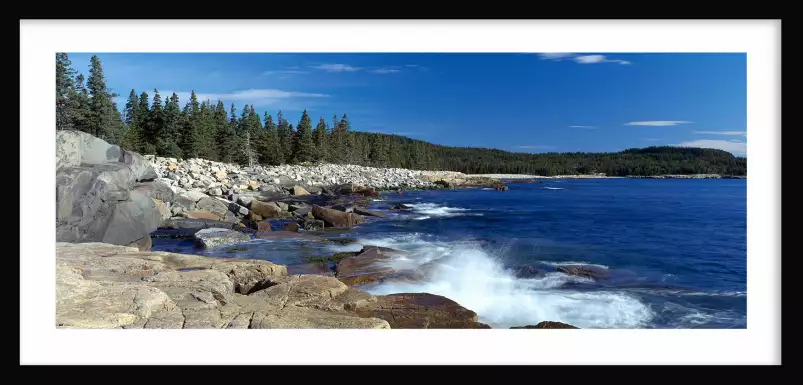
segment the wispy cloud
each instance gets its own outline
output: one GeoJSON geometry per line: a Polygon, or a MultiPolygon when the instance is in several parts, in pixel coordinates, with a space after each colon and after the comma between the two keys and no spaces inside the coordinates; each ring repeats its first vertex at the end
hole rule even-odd
{"type": "Polygon", "coordinates": [[[736,155],[742,155],[746,154],[746,144],[747,143],[733,140],[719,140],[702,139],[683,142],[675,145],[682,147],[688,147],[707,148],[718,149],[730,152],[736,155]]]}
{"type": "Polygon", "coordinates": [[[660,141],[664,139],[662,138],[645,138],[642,140],[647,141],[660,141]]]}
{"type": "Polygon", "coordinates": [[[617,59],[613,59],[609,58],[605,55],[595,54],[589,55],[585,55],[574,53],[540,53],[539,56],[542,60],[550,60],[554,61],[571,60],[577,63],[582,64],[612,63],[623,65],[633,64],[630,61],[617,59]]]}
{"type": "MultiPolygon", "coordinates": [[[[360,67],[347,64],[319,64],[321,65],[309,66],[313,69],[332,73],[347,72],[355,72],[362,71],[377,74],[389,74],[402,72],[402,66],[365,67],[360,67]]],[[[412,68],[423,68],[416,65],[408,64],[403,67],[412,68]]]]}
{"type": "Polygon", "coordinates": [[[687,121],[638,121],[634,122],[629,122],[624,125],[631,126],[675,126],[681,124],[688,124],[693,122],[687,121]]]}
{"type": "MultiPolygon", "coordinates": [[[[210,100],[214,103],[218,100],[222,100],[225,104],[234,103],[238,103],[252,104],[257,107],[273,106],[280,102],[287,102],[302,99],[312,99],[329,97],[329,95],[317,93],[310,93],[294,91],[288,91],[276,89],[249,89],[247,90],[241,90],[228,93],[196,93],[196,97],[201,101],[210,100]]],[[[182,106],[190,100],[191,92],[181,91],[176,93],[179,97],[182,106]]],[[[159,91],[164,99],[173,93],[173,91],[159,91]]]]}
{"type": "Polygon", "coordinates": [[[596,129],[596,127],[595,126],[581,125],[571,125],[573,126],[569,126],[569,128],[577,128],[592,129],[596,129]]]}
{"type": "Polygon", "coordinates": [[[719,135],[746,136],[746,131],[693,131],[694,134],[702,134],[715,135],[719,135]]]}
{"type": "Polygon", "coordinates": [[[386,68],[382,68],[372,69],[368,71],[370,72],[379,74],[383,74],[396,73],[401,72],[401,69],[390,67],[384,67],[386,68]]]}
{"type": "Polygon", "coordinates": [[[361,68],[352,66],[347,64],[320,64],[322,65],[311,66],[310,68],[321,70],[328,72],[355,72],[361,70],[361,68]]]}
{"type": "Polygon", "coordinates": [[[263,72],[260,76],[282,75],[289,75],[306,74],[309,72],[307,71],[300,70],[294,69],[285,69],[283,70],[271,70],[263,72]]]}
{"type": "Polygon", "coordinates": [[[521,145],[517,146],[514,146],[514,148],[523,149],[551,149],[555,148],[554,146],[544,145],[521,145]]]}
{"type": "Polygon", "coordinates": [[[542,53],[538,54],[542,59],[547,60],[560,60],[573,57],[576,54],[570,53],[542,53]]]}

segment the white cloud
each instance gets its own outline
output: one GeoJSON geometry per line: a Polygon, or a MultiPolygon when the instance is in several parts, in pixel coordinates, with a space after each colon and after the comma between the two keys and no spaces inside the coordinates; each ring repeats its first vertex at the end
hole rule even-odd
{"type": "Polygon", "coordinates": [[[696,134],[700,134],[719,135],[731,135],[736,136],[741,135],[746,136],[746,131],[695,131],[692,133],[696,134]]]}
{"type": "Polygon", "coordinates": [[[673,126],[681,124],[693,123],[689,121],[639,121],[637,122],[631,122],[624,124],[630,126],[673,126]]]}
{"type": "Polygon", "coordinates": [[[633,64],[629,61],[616,59],[611,59],[604,55],[597,54],[589,55],[581,55],[574,53],[542,53],[538,56],[543,60],[551,60],[555,61],[566,60],[572,60],[580,64],[612,63],[615,63],[623,65],[633,64]]]}
{"type": "Polygon", "coordinates": [[[599,63],[604,62],[606,59],[604,55],[586,55],[584,56],[577,56],[572,59],[576,61],[577,62],[582,64],[586,64],[599,63]]]}
{"type": "Polygon", "coordinates": [[[554,148],[554,146],[542,145],[518,145],[520,146],[515,146],[515,148],[524,149],[550,149],[554,148]]]}
{"type": "Polygon", "coordinates": [[[392,68],[388,67],[389,68],[381,68],[369,70],[369,72],[380,74],[382,74],[397,73],[401,71],[401,70],[396,68],[392,68]]]}
{"type": "Polygon", "coordinates": [[[547,60],[560,60],[562,59],[569,58],[575,55],[576,54],[570,53],[540,53],[539,55],[542,59],[547,60]]]}
{"type": "Polygon", "coordinates": [[[595,126],[579,125],[571,125],[573,126],[569,126],[569,128],[579,128],[592,129],[596,129],[596,127],[595,126]]]}
{"type": "Polygon", "coordinates": [[[733,140],[717,140],[702,139],[683,142],[675,145],[681,147],[690,147],[707,148],[718,149],[730,152],[736,155],[742,155],[746,154],[746,144],[747,143],[733,140]]]}
{"type": "Polygon", "coordinates": [[[573,58],[574,61],[581,64],[586,64],[603,63],[607,62],[612,63],[617,63],[623,65],[628,65],[632,63],[625,60],[612,59],[608,59],[605,55],[580,55],[582,56],[577,56],[573,58]]]}
{"type": "Polygon", "coordinates": [[[306,71],[298,70],[270,70],[262,73],[261,76],[267,76],[279,74],[282,75],[305,74],[309,72],[306,71]]]}
{"type": "Polygon", "coordinates": [[[312,68],[322,70],[329,72],[352,72],[359,71],[360,68],[345,64],[322,64],[320,65],[310,67],[312,68]]]}
{"type": "MultiPolygon", "coordinates": [[[[397,66],[390,66],[374,68],[368,68],[358,67],[346,64],[320,64],[322,65],[311,66],[311,68],[328,72],[353,72],[364,71],[377,74],[384,74],[397,73],[402,71],[401,67],[397,66]]],[[[413,65],[409,64],[404,66],[410,68],[418,67],[418,65],[413,65]]]]}
{"type": "MultiPolygon", "coordinates": [[[[288,91],[276,89],[251,89],[247,90],[242,90],[229,93],[196,93],[197,99],[201,102],[210,100],[214,103],[221,99],[227,106],[231,103],[242,104],[252,104],[255,106],[269,106],[281,102],[299,99],[318,98],[324,98],[330,96],[325,94],[300,92],[296,91],[288,91]]],[[[191,92],[181,91],[183,92],[175,92],[179,97],[181,108],[190,100],[191,92]]],[[[163,100],[171,95],[174,91],[160,91],[163,100]]]]}

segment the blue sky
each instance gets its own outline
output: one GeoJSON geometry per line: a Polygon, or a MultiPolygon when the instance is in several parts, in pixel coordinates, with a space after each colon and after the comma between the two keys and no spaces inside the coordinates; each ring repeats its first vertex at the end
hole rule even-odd
{"type": "MultiPolygon", "coordinates": [[[[292,53],[208,53],[99,53],[109,87],[121,95],[118,102],[121,109],[131,89],[151,94],[156,87],[164,98],[177,91],[183,107],[192,89],[202,97],[236,104],[239,113],[244,103],[253,104],[260,113],[267,111],[275,116],[279,109],[295,125],[305,107],[315,120],[322,115],[329,123],[333,114],[347,113],[355,130],[399,134],[439,144],[495,148],[520,152],[614,151],[656,145],[676,145],[722,149],[744,156],[746,143],[746,58],[745,54],[587,53],[502,54],[492,53],[441,54],[381,53],[292,53]]],[[[69,54],[74,68],[87,75],[91,54],[77,53],[69,54]]]]}

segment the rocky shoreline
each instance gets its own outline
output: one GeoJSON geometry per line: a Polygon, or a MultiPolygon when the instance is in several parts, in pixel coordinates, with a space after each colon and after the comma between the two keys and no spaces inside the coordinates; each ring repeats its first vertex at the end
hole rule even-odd
{"type": "MultiPolygon", "coordinates": [[[[491,328],[478,320],[476,313],[447,298],[429,293],[403,293],[375,296],[358,289],[362,285],[374,282],[423,279],[426,271],[397,271],[383,267],[382,261],[403,251],[363,245],[361,251],[325,256],[303,268],[303,274],[288,273],[288,267],[262,260],[212,257],[152,251],[152,236],[192,238],[197,248],[213,248],[261,239],[302,238],[322,242],[343,242],[348,240],[325,238],[328,230],[348,229],[365,223],[367,217],[384,215],[366,208],[385,189],[482,187],[503,190],[507,188],[496,179],[472,177],[460,173],[432,172],[331,165],[262,167],[248,168],[196,159],[184,161],[146,156],[126,151],[87,134],[74,131],[57,132],[57,286],[57,327],[62,328],[455,328],[491,328]],[[272,229],[270,219],[284,221],[282,229],[272,229]]],[[[521,328],[557,328],[557,324],[546,322],[521,328]]],[[[401,201],[390,209],[409,210],[401,201]]]]}

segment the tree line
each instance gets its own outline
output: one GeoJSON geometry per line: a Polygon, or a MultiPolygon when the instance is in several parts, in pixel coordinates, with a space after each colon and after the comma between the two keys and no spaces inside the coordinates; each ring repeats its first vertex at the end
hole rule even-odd
{"type": "Polygon", "coordinates": [[[180,158],[199,158],[245,165],[265,164],[272,165],[319,162],[428,170],[448,170],[469,173],[490,173],[556,175],[602,173],[613,176],[715,173],[729,175],[746,175],[746,159],[721,150],[671,147],[651,147],[644,149],[631,149],[615,153],[553,153],[539,154],[515,153],[494,149],[443,146],[402,136],[354,131],[346,114],[333,116],[330,123],[321,116],[314,126],[306,109],[295,126],[286,120],[282,112],[278,111],[275,118],[267,112],[260,116],[253,105],[245,104],[240,110],[232,103],[228,107],[221,101],[199,100],[194,90],[182,108],[176,92],[164,98],[155,88],[151,93],[132,90],[121,112],[114,100],[119,96],[107,87],[100,59],[94,55],[90,60],[88,79],[73,69],[67,53],[56,53],[56,126],[58,130],[72,129],[86,132],[127,149],[141,153],[180,158]]]}

